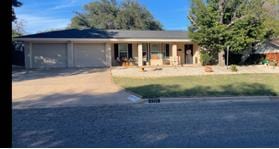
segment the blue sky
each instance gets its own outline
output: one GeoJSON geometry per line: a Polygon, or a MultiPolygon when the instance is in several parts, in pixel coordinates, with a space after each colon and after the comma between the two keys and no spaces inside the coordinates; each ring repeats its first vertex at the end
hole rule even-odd
{"type": "MultiPolygon", "coordinates": [[[[42,0],[19,0],[24,4],[20,7],[15,9],[16,14],[18,19],[23,22],[24,28],[26,34],[35,33],[52,29],[63,29],[69,24],[71,19],[75,14],[74,12],[78,11],[79,12],[83,10],[83,6],[88,3],[95,0],[42,0]]],[[[144,6],[152,13],[154,17],[162,23],[165,30],[187,30],[187,27],[190,23],[186,17],[188,13],[190,6],[190,0],[137,0],[144,6]]]]}

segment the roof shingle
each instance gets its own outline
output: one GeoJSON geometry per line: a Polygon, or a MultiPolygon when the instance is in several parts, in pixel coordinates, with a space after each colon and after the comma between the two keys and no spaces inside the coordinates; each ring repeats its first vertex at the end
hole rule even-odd
{"type": "Polygon", "coordinates": [[[135,39],[139,38],[146,39],[188,39],[188,35],[186,31],[154,31],[126,30],[109,30],[89,29],[85,29],[81,30],[75,29],[69,29],[67,30],[53,31],[35,34],[27,35],[19,37],[17,38],[83,38],[104,39],[110,38],[119,39],[135,39]]]}

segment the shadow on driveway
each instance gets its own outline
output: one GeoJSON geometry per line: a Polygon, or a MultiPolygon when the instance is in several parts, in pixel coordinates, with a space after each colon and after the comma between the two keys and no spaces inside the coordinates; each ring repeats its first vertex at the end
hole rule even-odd
{"type": "Polygon", "coordinates": [[[17,68],[13,68],[12,73],[12,81],[15,82],[25,81],[29,80],[33,80],[37,79],[53,77],[62,76],[72,76],[80,74],[85,74],[92,73],[103,72],[109,70],[106,68],[60,68],[42,69],[27,69],[17,68]]]}
{"type": "Polygon", "coordinates": [[[31,95],[26,97],[22,97],[22,99],[21,100],[13,101],[13,107],[14,109],[33,108],[44,108],[65,107],[76,107],[91,106],[110,105],[129,104],[133,103],[127,98],[130,94],[123,90],[118,90],[120,91],[109,93],[102,93],[96,94],[88,93],[85,91],[81,93],[71,93],[69,90],[69,93],[56,93],[44,95],[31,95]]]}

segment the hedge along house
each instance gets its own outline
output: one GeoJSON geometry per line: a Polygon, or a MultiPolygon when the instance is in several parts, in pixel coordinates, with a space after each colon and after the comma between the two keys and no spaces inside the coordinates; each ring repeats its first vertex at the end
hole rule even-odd
{"type": "Polygon", "coordinates": [[[67,30],[54,31],[29,35],[18,37],[16,40],[24,42],[25,50],[25,60],[26,68],[36,68],[69,67],[108,67],[121,65],[120,61],[128,60],[137,66],[154,65],[187,65],[200,64],[199,47],[190,40],[187,35],[187,32],[179,31],[143,31],[121,30],[108,30],[86,29],[82,30],[72,29],[67,30]]]}

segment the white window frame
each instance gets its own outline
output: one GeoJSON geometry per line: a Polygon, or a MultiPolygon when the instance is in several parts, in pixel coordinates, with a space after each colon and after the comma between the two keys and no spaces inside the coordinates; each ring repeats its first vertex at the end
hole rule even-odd
{"type": "Polygon", "coordinates": [[[129,55],[128,53],[128,44],[122,43],[121,44],[118,44],[118,56],[119,56],[119,58],[121,58],[121,54],[120,53],[126,53],[126,58],[128,58],[129,55]],[[125,47],[125,49],[122,49],[123,47],[125,47]],[[123,52],[125,50],[125,52],[123,52]],[[124,50],[122,51],[122,50],[124,50]]]}
{"type": "Polygon", "coordinates": [[[155,44],[151,44],[150,47],[150,58],[151,56],[151,59],[153,54],[157,54],[157,57],[158,55],[161,60],[163,57],[161,49],[162,48],[160,43],[153,43],[155,44]],[[156,45],[158,47],[158,51],[154,52],[153,50],[153,46],[156,45]]]}

